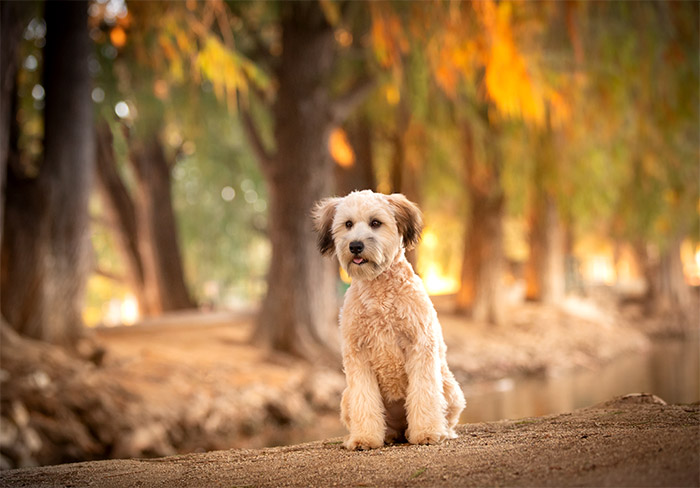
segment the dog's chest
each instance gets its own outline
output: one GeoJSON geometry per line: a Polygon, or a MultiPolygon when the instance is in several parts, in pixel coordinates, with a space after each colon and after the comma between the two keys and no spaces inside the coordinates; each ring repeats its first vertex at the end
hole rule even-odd
{"type": "Polygon", "coordinates": [[[397,400],[405,397],[408,382],[405,361],[408,342],[402,334],[391,327],[385,327],[376,333],[365,345],[371,366],[376,376],[383,397],[390,401],[397,400]]]}
{"type": "Polygon", "coordinates": [[[405,362],[407,353],[416,343],[416,327],[420,313],[412,309],[411,303],[415,303],[404,289],[384,289],[378,294],[369,289],[359,290],[363,293],[351,294],[343,312],[342,328],[345,345],[363,355],[369,362],[377,378],[382,395],[386,399],[391,401],[405,398],[408,381],[405,362]]]}

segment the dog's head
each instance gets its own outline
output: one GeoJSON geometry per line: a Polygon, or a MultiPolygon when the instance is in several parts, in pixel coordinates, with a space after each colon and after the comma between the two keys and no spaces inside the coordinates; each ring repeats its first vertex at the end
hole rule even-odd
{"type": "Polygon", "coordinates": [[[336,254],[342,266],[353,279],[373,279],[390,266],[403,246],[409,250],[418,243],[423,225],[421,213],[417,206],[401,194],[386,195],[365,190],[352,192],[345,197],[324,199],[317,204],[313,212],[314,223],[319,236],[318,242],[321,253],[325,255],[336,254]]]}

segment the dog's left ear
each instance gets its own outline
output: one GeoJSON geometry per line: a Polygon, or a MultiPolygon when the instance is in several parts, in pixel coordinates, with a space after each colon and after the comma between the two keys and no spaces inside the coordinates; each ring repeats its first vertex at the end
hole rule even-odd
{"type": "Polygon", "coordinates": [[[423,227],[423,222],[422,215],[417,205],[407,199],[403,194],[396,193],[387,196],[388,200],[394,212],[395,218],[399,232],[402,236],[403,240],[403,244],[407,250],[413,249],[417,245],[420,240],[423,227]]]}
{"type": "Polygon", "coordinates": [[[315,229],[318,234],[318,247],[322,255],[332,255],[335,249],[335,245],[332,233],[332,224],[337,206],[341,199],[337,197],[323,199],[318,202],[312,211],[312,217],[315,229]]]}

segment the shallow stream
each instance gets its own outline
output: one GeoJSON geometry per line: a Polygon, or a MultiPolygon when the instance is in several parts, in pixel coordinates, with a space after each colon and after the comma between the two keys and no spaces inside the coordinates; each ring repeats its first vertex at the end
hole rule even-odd
{"type": "Polygon", "coordinates": [[[538,416],[565,412],[599,403],[620,395],[638,392],[654,393],[669,403],[691,403],[700,401],[700,334],[683,340],[673,339],[658,340],[653,343],[650,352],[626,356],[596,369],[564,373],[559,376],[508,378],[495,381],[463,385],[467,406],[460,421],[469,423],[538,416]]]}

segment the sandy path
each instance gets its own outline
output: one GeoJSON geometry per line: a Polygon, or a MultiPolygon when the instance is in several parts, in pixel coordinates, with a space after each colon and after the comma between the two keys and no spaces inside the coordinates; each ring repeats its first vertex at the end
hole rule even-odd
{"type": "Polygon", "coordinates": [[[395,445],[368,452],[348,452],[340,447],[340,438],[294,446],[254,450],[230,450],[146,460],[113,460],[15,470],[0,473],[0,487],[92,487],[175,486],[179,487],[244,486],[483,486],[700,486],[700,405],[675,406],[652,403],[650,397],[619,399],[594,407],[556,416],[510,421],[462,425],[459,430],[460,438],[438,446],[395,445]]]}

